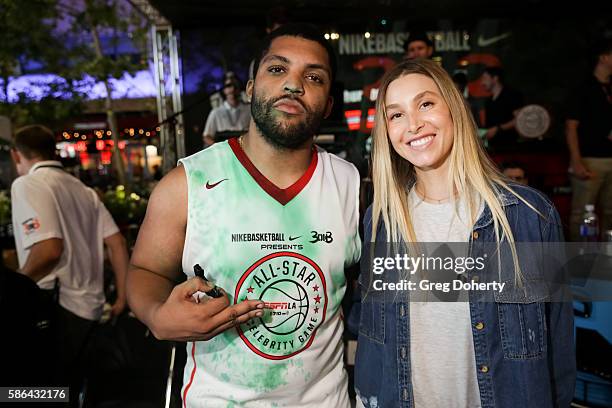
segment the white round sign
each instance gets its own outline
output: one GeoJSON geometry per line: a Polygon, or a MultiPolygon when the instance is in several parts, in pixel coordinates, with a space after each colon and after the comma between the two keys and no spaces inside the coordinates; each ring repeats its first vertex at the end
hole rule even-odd
{"type": "Polygon", "coordinates": [[[516,131],[522,136],[526,138],[538,138],[544,135],[548,130],[550,126],[550,116],[547,110],[540,105],[532,104],[531,105],[527,105],[520,110],[516,118],[516,131]]]}

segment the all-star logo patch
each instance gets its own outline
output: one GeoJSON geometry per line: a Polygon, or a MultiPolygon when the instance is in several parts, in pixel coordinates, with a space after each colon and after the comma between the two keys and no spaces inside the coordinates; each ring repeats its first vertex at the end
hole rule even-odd
{"type": "Polygon", "coordinates": [[[36,218],[30,218],[28,219],[22,223],[23,229],[25,234],[28,235],[34,232],[40,228],[40,223],[38,219],[36,218]]]}
{"type": "Polygon", "coordinates": [[[245,271],[236,287],[234,300],[235,304],[246,299],[259,299],[264,301],[264,315],[238,327],[239,336],[251,350],[262,357],[275,360],[286,359],[307,349],[313,342],[317,328],[324,322],[328,303],[325,278],[321,270],[315,262],[300,254],[292,252],[277,252],[260,259],[245,271]]]}

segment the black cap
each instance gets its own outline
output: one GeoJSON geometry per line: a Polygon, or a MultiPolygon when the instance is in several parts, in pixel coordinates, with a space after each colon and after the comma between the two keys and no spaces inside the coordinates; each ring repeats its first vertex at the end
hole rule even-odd
{"type": "Polygon", "coordinates": [[[409,36],[404,43],[404,50],[407,51],[408,47],[408,45],[412,42],[417,41],[421,41],[427,44],[428,46],[433,47],[434,44],[427,34],[423,31],[411,31],[409,35],[409,36]]]}

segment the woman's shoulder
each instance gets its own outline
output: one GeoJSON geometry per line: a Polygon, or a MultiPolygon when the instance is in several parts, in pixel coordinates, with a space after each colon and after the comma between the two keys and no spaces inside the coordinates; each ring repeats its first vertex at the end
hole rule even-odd
{"type": "MultiPolygon", "coordinates": [[[[507,191],[503,194],[511,194],[517,206],[509,206],[505,212],[509,215],[514,213],[513,219],[521,225],[532,227],[538,225],[543,234],[548,234],[550,230],[561,231],[562,226],[559,214],[551,200],[542,192],[532,187],[514,183],[509,183],[508,186],[513,192],[507,191]]],[[[563,240],[562,238],[556,236],[549,239],[555,241],[563,240]]]]}
{"type": "Polygon", "coordinates": [[[522,207],[528,208],[530,204],[539,211],[542,212],[547,212],[554,208],[554,205],[548,197],[542,192],[532,187],[517,183],[508,183],[507,185],[511,192],[500,187],[504,201],[511,203],[515,203],[522,207]]]}

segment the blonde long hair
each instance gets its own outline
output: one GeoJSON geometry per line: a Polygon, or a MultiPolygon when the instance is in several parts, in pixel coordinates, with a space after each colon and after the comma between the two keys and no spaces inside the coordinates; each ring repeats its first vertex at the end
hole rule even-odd
{"type": "Polygon", "coordinates": [[[417,181],[414,166],[396,152],[389,141],[385,103],[387,89],[392,81],[409,74],[419,74],[432,78],[449,109],[453,125],[454,140],[449,156],[449,197],[460,196],[466,198],[472,225],[476,220],[476,213],[481,199],[491,210],[497,244],[505,240],[510,244],[516,272],[515,281],[522,282],[513,234],[503,208],[499,194],[501,189],[507,190],[536,211],[534,207],[512,190],[504,180],[504,177],[487,155],[478,137],[476,125],[464,99],[445,70],[432,60],[419,59],[402,62],[386,73],[382,80],[376,103],[375,125],[373,129],[372,172],[374,194],[372,208],[372,242],[376,241],[377,229],[380,221],[384,222],[387,242],[404,242],[409,244],[417,241],[411,220],[407,190],[417,181]]]}

